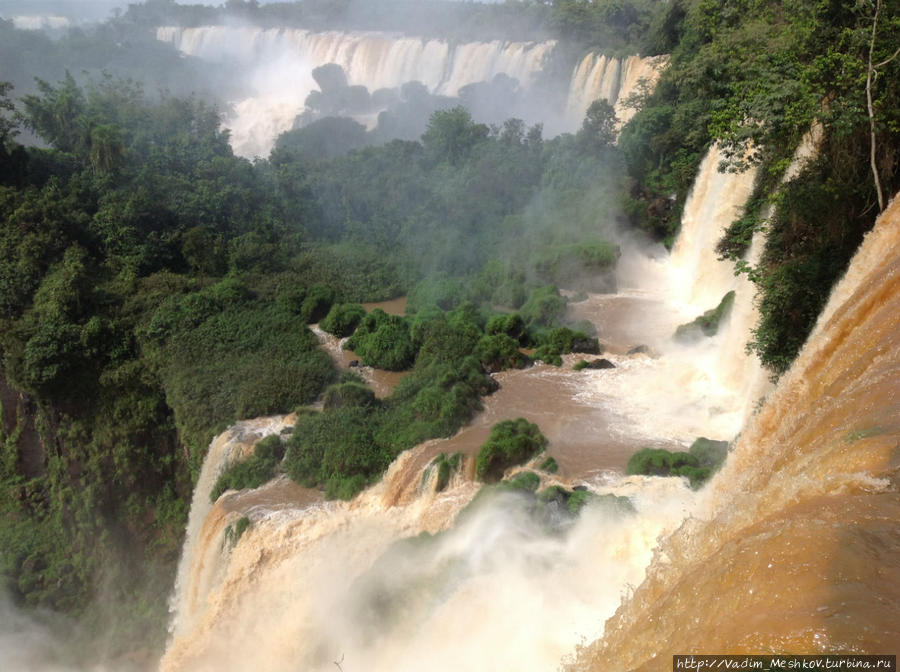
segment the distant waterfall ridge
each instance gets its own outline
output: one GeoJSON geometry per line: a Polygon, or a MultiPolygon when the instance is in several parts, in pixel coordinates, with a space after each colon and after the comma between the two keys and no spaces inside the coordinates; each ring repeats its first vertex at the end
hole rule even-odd
{"type": "MultiPolygon", "coordinates": [[[[247,70],[253,95],[232,102],[233,111],[226,119],[236,153],[247,156],[266,155],[278,134],[290,129],[296,116],[303,110],[307,95],[318,87],[310,74],[315,67],[334,62],[344,69],[350,85],[365,85],[370,92],[383,88],[394,88],[411,81],[422,82],[432,94],[455,96],[464,85],[490,80],[501,73],[515,79],[525,91],[532,86],[557,46],[556,41],[528,42],[500,41],[461,43],[372,32],[314,32],[300,29],[221,26],[186,28],[167,26],[157,28],[157,39],[171,43],[182,52],[211,62],[237,65],[247,70]]],[[[563,109],[546,111],[549,126],[571,131],[578,127],[590,102],[601,97],[615,105],[625,99],[643,78],[653,83],[666,59],[631,56],[623,60],[588,54],[574,69],[563,109]]],[[[624,121],[634,112],[617,107],[618,116],[624,121]]]]}

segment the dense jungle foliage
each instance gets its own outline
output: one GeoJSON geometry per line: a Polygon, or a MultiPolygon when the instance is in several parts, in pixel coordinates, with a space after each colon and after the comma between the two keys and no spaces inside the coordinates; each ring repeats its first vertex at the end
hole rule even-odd
{"type": "MultiPolygon", "coordinates": [[[[146,28],[176,18],[186,23],[213,21],[220,11],[153,0],[94,30],[75,30],[55,41],[0,20],[0,331],[2,426],[0,457],[0,571],[19,602],[78,614],[88,625],[128,629],[161,642],[167,595],[183,533],[191,487],[211,436],[239,417],[289,411],[323,398],[322,411],[303,411],[286,446],[268,446],[221,488],[264,480],[284,448],[283,468],[297,481],[325,488],[330,497],[349,497],[378,476],[397,453],[429,437],[446,436],[468,421],[492,386],[488,372],[524,364],[523,346],[549,362],[568,351],[599,352],[585,325],[563,325],[566,301],[559,291],[587,275],[606,278],[618,255],[596,222],[626,222],[670,242],[698,164],[712,141],[719,141],[733,170],[759,165],[755,196],[719,246],[761,288],[761,317],[752,346],[776,374],[788,367],[862,236],[900,183],[896,137],[900,131],[900,10],[891,2],[676,0],[670,2],[428,3],[433,16],[459,14],[472,32],[507,25],[520,38],[550,28],[584,46],[672,55],[659,86],[634,101],[641,109],[614,146],[610,106],[595,105],[579,133],[551,138],[517,120],[487,126],[474,117],[475,96],[436,110],[413,85],[376,136],[328,115],[281,137],[268,159],[251,162],[233,155],[210,91],[226,96],[230,83],[152,39],[146,28]],[[363,363],[410,371],[389,398],[379,401],[357,378],[339,375],[307,325],[318,321],[329,332],[350,336],[363,363]],[[797,144],[815,123],[822,129],[818,155],[791,182],[780,182],[797,144]],[[396,318],[358,305],[407,293],[409,315],[396,318]],[[769,241],[758,268],[741,261],[751,234],[766,229],[769,241]],[[112,615],[96,607],[100,594],[122,608],[112,615]]],[[[372,2],[229,3],[226,8],[263,22],[309,21],[311,26],[354,25],[415,31],[416,11],[404,26],[372,2]]]]}
{"type": "MultiPolygon", "coordinates": [[[[283,141],[267,162],[234,157],[216,111],[200,99],[145,92],[141,84],[104,74],[79,77],[66,73],[56,82],[41,81],[16,101],[13,87],[3,84],[0,264],[0,350],[3,364],[2,571],[18,600],[99,619],[101,614],[82,613],[102,585],[116,585],[116,598],[135,618],[117,618],[118,626],[140,628],[150,613],[162,625],[169,573],[179,550],[191,485],[212,435],[238,418],[288,411],[319,398],[338,375],[306,325],[321,320],[329,330],[354,330],[360,357],[380,367],[412,370],[390,399],[372,405],[337,402],[347,391],[330,388],[325,411],[300,421],[325,442],[289,471],[300,480],[325,485],[329,496],[349,496],[380,473],[395,454],[426,438],[450,434],[469,419],[493,384],[484,372],[523,364],[520,347],[540,345],[561,323],[566,301],[552,284],[580,271],[607,272],[615,262],[615,248],[590,230],[593,222],[613,220],[617,152],[607,138],[586,127],[581,135],[544,140],[540,130],[513,120],[494,128],[476,122],[462,106],[431,113],[420,141],[394,141],[332,156],[311,156],[283,141]],[[392,298],[410,292],[410,318],[361,313],[357,302],[392,298]],[[358,452],[328,449],[342,432],[360,429],[369,440],[358,452]],[[567,227],[556,227],[552,210],[562,202],[572,215],[567,227]],[[25,147],[16,141],[21,128],[47,145],[25,147]],[[489,323],[496,305],[520,312],[489,323]]],[[[306,135],[328,132],[315,126],[306,135]]]]}
{"type": "Polygon", "coordinates": [[[787,369],[806,339],[834,284],[886,201],[900,186],[900,154],[897,139],[900,128],[900,6],[881,0],[864,2],[737,0],[676,0],[666,4],[658,38],[668,40],[669,65],[655,90],[643,98],[641,112],[624,128],[619,142],[632,182],[629,210],[636,224],[670,241],[677,232],[681,211],[700,162],[711,142],[717,141],[727,156],[725,170],[741,170],[758,165],[757,188],[742,217],[732,225],[718,247],[721,256],[734,260],[760,288],[760,318],[751,347],[776,375],[787,369]],[[804,166],[796,180],[780,182],[801,139],[815,127],[820,136],[817,155],[804,166]],[[767,231],[766,247],[758,268],[751,268],[741,260],[755,230],[767,231]]]}

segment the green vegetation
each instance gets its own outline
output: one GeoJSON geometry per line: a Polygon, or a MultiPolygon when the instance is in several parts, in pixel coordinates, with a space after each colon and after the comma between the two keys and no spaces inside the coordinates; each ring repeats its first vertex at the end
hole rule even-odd
{"type": "Polygon", "coordinates": [[[548,456],[539,466],[538,469],[547,473],[554,474],[558,472],[559,468],[558,464],[552,456],[548,456]]]}
{"type": "Polygon", "coordinates": [[[769,0],[745,0],[725,4],[700,0],[677,0],[666,4],[662,15],[654,20],[654,42],[672,56],[656,90],[638,97],[642,109],[623,130],[619,143],[633,185],[626,206],[634,223],[670,243],[674,238],[683,204],[706,149],[713,140],[724,150],[728,170],[741,170],[751,163],[761,167],[756,189],[742,216],[729,228],[718,250],[736,262],[760,288],[760,319],[750,346],[776,375],[787,369],[806,339],[832,287],[884,204],[878,193],[894,194],[900,186],[896,157],[896,130],[900,124],[900,60],[893,54],[900,37],[900,8],[882,0],[854,5],[796,0],[786,4],[769,0]],[[821,126],[822,138],[817,154],[794,180],[779,183],[797,145],[814,124],[821,126]],[[754,231],[764,228],[769,233],[759,266],[751,269],[741,258],[754,231]],[[771,204],[774,215],[766,222],[762,214],[771,204]],[[867,80],[871,85],[871,107],[867,100],[867,80]]]}
{"type": "Polygon", "coordinates": [[[688,452],[672,452],[662,449],[644,448],[631,456],[626,467],[626,475],[683,476],[690,480],[691,487],[698,488],[721,466],[727,456],[728,443],[724,441],[716,441],[700,437],[691,446],[688,452]]]}
{"type": "MultiPolygon", "coordinates": [[[[728,168],[761,167],[753,197],[718,248],[760,287],[760,317],[751,346],[775,374],[788,368],[837,279],[888,196],[900,188],[896,137],[900,122],[900,15],[895,4],[700,0],[477,4],[434,1],[421,11],[387,12],[387,3],[410,10],[407,2],[227,3],[228,10],[267,25],[334,26],[348,18],[361,28],[418,31],[420,16],[454,18],[433,25],[460,25],[458,36],[534,37],[550,28],[574,43],[563,61],[596,44],[617,52],[672,53],[659,87],[632,100],[641,109],[613,145],[614,110],[594,103],[579,132],[548,139],[516,118],[488,127],[466,110],[510,90],[508,80],[460,92],[458,100],[439,100],[412,82],[400,89],[372,132],[328,115],[350,109],[363,94],[331,67],[317,74],[321,89],[310,104],[319,121],[281,137],[269,158],[252,162],[233,156],[213,96],[234,93],[227,68],[208,68],[153,39],[149,25],[214,23],[224,10],[162,1],[130,6],[118,20],[51,39],[0,20],[0,57],[5,66],[0,89],[0,311],[0,573],[19,604],[65,611],[97,631],[110,627],[95,598],[116,606],[117,641],[163,642],[168,590],[186,519],[190,491],[211,436],[240,417],[280,412],[323,398],[323,411],[302,413],[281,466],[295,480],[324,488],[328,497],[349,498],[378,477],[398,453],[426,439],[450,435],[469,419],[497,384],[485,372],[523,365],[522,347],[553,363],[567,352],[599,352],[599,345],[583,325],[566,324],[567,302],[559,291],[609,283],[618,252],[598,231],[598,223],[619,223],[620,202],[634,226],[670,243],[698,164],[712,141],[720,142],[728,168]],[[345,336],[366,364],[408,372],[389,399],[379,400],[358,380],[339,378],[307,325],[319,320],[325,330],[345,336]],[[819,152],[792,181],[780,184],[791,155],[814,121],[824,129],[819,152]],[[359,304],[409,292],[409,315],[363,314],[359,304]],[[741,259],[754,232],[765,227],[769,237],[758,268],[741,259]]],[[[496,481],[509,465],[533,458],[545,443],[536,428],[518,420],[479,457],[479,477],[496,481]]],[[[639,452],[634,471],[687,475],[695,486],[721,462],[723,446],[697,443],[688,453],[639,452]]],[[[250,487],[277,469],[278,456],[258,447],[253,456],[224,473],[221,487],[250,487]]],[[[523,474],[507,486],[538,507],[533,475],[523,474]]],[[[543,497],[569,512],[591,497],[556,491],[543,497]]],[[[728,309],[723,303],[696,326],[711,328],[728,309]]],[[[437,465],[440,480],[453,468],[448,457],[437,465]]]]}
{"type": "Polygon", "coordinates": [[[708,310],[689,323],[678,326],[674,336],[675,340],[685,343],[694,342],[703,338],[716,335],[722,320],[727,319],[731,312],[735,298],[735,291],[729,291],[715,308],[708,310]]]}
{"type": "Polygon", "coordinates": [[[409,367],[415,355],[414,347],[410,337],[408,323],[401,317],[388,314],[377,308],[363,318],[353,334],[345,344],[346,348],[355,352],[366,365],[388,370],[402,370],[409,367]]]}
{"type": "Polygon", "coordinates": [[[479,480],[489,483],[500,481],[504,471],[510,467],[526,462],[541,452],[548,442],[536,425],[522,418],[504,421],[494,425],[486,442],[481,446],[476,461],[476,475],[479,480]]]}
{"type": "Polygon", "coordinates": [[[256,488],[271,480],[276,474],[276,468],[284,456],[284,448],[280,436],[274,435],[260,440],[254,447],[252,455],[247,459],[235,462],[227,467],[220,475],[210,493],[210,499],[213,503],[227,490],[232,489],[236,490],[256,488]]]}
{"type": "Polygon", "coordinates": [[[243,534],[251,525],[251,521],[245,515],[233,523],[227,526],[224,533],[226,545],[232,548],[236,545],[243,534]]]}
{"type": "Polygon", "coordinates": [[[366,314],[364,308],[359,303],[347,303],[343,304],[334,304],[326,316],[319,324],[322,329],[339,337],[343,337],[350,336],[356,329],[366,314]]]}
{"type": "MultiPolygon", "coordinates": [[[[463,457],[461,453],[457,452],[448,456],[444,453],[441,453],[431,462],[430,467],[437,470],[437,477],[435,487],[435,492],[443,492],[449,484],[451,477],[461,468],[463,457]]],[[[426,480],[430,472],[427,470],[423,472],[423,481],[426,480]]]]}

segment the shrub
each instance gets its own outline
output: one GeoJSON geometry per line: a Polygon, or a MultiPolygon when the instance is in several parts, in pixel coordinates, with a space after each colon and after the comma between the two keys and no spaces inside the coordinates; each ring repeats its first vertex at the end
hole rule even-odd
{"type": "Polygon", "coordinates": [[[534,359],[542,361],[547,364],[557,366],[561,366],[563,362],[560,352],[552,346],[548,345],[542,345],[534,351],[534,359]]]}
{"type": "Polygon", "coordinates": [[[346,343],[345,347],[354,351],[366,365],[388,370],[402,370],[409,367],[415,355],[415,350],[411,339],[407,322],[402,317],[390,315],[377,308],[364,317],[354,333],[346,343]]]}
{"type": "Polygon", "coordinates": [[[509,490],[522,490],[535,493],[540,485],[540,477],[532,471],[522,471],[506,481],[502,481],[500,485],[509,490]]]}
{"type": "Polygon", "coordinates": [[[529,327],[538,326],[556,326],[564,315],[566,310],[566,300],[561,295],[557,287],[553,285],[547,285],[533,290],[520,310],[521,316],[529,327]]]}
{"type": "Polygon", "coordinates": [[[377,402],[374,392],[364,383],[352,381],[335,384],[326,389],[323,401],[324,410],[328,411],[341,408],[354,406],[367,408],[375,406],[377,402]]]}
{"type": "Polygon", "coordinates": [[[308,288],[301,304],[299,315],[306,323],[313,323],[318,322],[327,315],[335,299],[335,293],[329,286],[318,284],[308,288]]]}
{"type": "Polygon", "coordinates": [[[554,474],[558,472],[559,468],[557,461],[551,456],[550,456],[542,462],[538,468],[542,471],[549,473],[554,474]]]}
{"type": "Polygon", "coordinates": [[[319,485],[326,487],[326,497],[338,497],[346,499],[362,489],[370,479],[379,475],[389,464],[390,456],[377,445],[372,433],[372,421],[367,409],[359,407],[344,407],[315,414],[310,414],[299,418],[287,446],[285,469],[290,478],[308,487],[319,485]]]}
{"type": "Polygon", "coordinates": [[[479,340],[475,349],[475,353],[482,365],[487,370],[493,372],[513,368],[519,368],[523,365],[525,360],[519,349],[519,343],[504,333],[489,335],[485,335],[479,340]]]}
{"type": "Polygon", "coordinates": [[[245,460],[230,465],[218,478],[210,494],[211,501],[215,502],[225,491],[230,489],[239,490],[259,487],[273,478],[278,464],[284,455],[284,449],[279,436],[275,435],[264,438],[257,443],[251,456],[245,460]]]}
{"type": "Polygon", "coordinates": [[[344,303],[342,304],[333,304],[327,315],[319,323],[320,328],[327,332],[339,337],[346,337],[351,335],[365,316],[366,312],[360,303],[344,303]]]}
{"type": "Polygon", "coordinates": [[[540,452],[548,443],[536,425],[522,418],[497,423],[492,429],[488,439],[482,446],[476,459],[476,475],[482,482],[495,482],[499,480],[506,469],[512,466],[526,462],[540,452]]]}
{"type": "Polygon", "coordinates": [[[418,330],[421,343],[417,356],[416,362],[418,366],[427,366],[437,363],[454,363],[472,355],[481,336],[481,331],[477,324],[460,315],[454,316],[452,312],[446,316],[442,316],[420,325],[418,330]]]}
{"type": "Polygon", "coordinates": [[[494,315],[488,320],[484,331],[489,335],[497,335],[504,334],[520,343],[525,334],[525,325],[521,316],[517,313],[506,313],[494,315]]]}
{"type": "Polygon", "coordinates": [[[585,333],[580,331],[575,331],[567,327],[560,327],[551,330],[548,336],[548,343],[559,349],[562,354],[573,352],[588,354],[599,354],[602,352],[598,340],[589,336],[585,333]]]}
{"type": "Polygon", "coordinates": [[[694,442],[688,452],[672,452],[662,449],[645,448],[632,455],[627,465],[626,473],[630,475],[634,474],[664,476],[683,476],[688,478],[693,488],[700,487],[724,461],[727,455],[728,442],[714,441],[701,437],[694,442]]]}

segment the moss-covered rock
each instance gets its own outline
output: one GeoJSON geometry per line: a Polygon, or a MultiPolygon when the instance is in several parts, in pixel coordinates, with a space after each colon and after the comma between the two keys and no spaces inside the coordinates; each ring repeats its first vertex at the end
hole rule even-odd
{"type": "Polygon", "coordinates": [[[718,331],[720,323],[730,315],[735,299],[735,291],[729,291],[715,308],[708,310],[691,322],[677,327],[674,337],[677,341],[684,343],[695,342],[705,337],[715,336],[718,331]]]}
{"type": "Polygon", "coordinates": [[[573,366],[573,370],[578,371],[585,369],[612,369],[617,367],[610,360],[603,358],[590,360],[580,360],[575,364],[573,366]]]}

